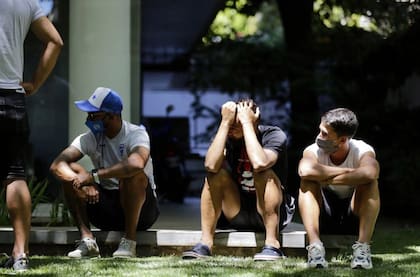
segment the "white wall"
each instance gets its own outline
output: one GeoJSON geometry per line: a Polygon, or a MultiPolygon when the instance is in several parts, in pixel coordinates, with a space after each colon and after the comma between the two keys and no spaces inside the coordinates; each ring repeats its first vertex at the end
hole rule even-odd
{"type": "MultiPolygon", "coordinates": [[[[193,96],[186,88],[174,88],[174,79],[183,77],[177,74],[171,73],[152,73],[144,72],[143,85],[143,116],[148,117],[166,117],[166,108],[169,104],[174,106],[174,110],[170,113],[170,117],[186,117],[189,119],[190,133],[190,141],[191,151],[204,156],[208,147],[208,143],[196,144],[193,138],[196,135],[206,131],[206,126],[213,121],[210,119],[205,119],[201,118],[198,120],[193,119],[193,111],[191,107],[192,102],[194,101],[193,96]]],[[[203,104],[209,107],[216,109],[220,108],[222,104],[231,99],[228,95],[220,93],[219,91],[209,91],[200,99],[203,104]]]]}
{"type": "Polygon", "coordinates": [[[69,137],[70,141],[78,134],[87,130],[84,125],[86,114],[76,109],[74,105],[75,100],[87,99],[96,88],[100,86],[109,87],[117,91],[122,97],[124,102],[123,117],[130,120],[130,93],[131,86],[130,77],[130,24],[131,4],[130,0],[115,1],[111,0],[71,0],[69,16],[70,20],[69,35],[69,46],[69,113],[69,137]]]}

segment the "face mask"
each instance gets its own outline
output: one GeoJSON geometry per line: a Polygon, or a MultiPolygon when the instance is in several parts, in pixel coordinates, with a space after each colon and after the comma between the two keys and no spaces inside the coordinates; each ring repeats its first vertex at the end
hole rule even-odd
{"type": "Polygon", "coordinates": [[[98,120],[92,121],[94,120],[86,120],[85,124],[92,132],[95,136],[100,133],[103,133],[104,131],[104,125],[102,120],[98,120]]]}
{"type": "Polygon", "coordinates": [[[335,145],[334,142],[335,141],[322,139],[318,137],[316,139],[316,143],[320,149],[322,149],[325,153],[330,154],[331,154],[337,151],[338,149],[338,145],[335,145]]]}

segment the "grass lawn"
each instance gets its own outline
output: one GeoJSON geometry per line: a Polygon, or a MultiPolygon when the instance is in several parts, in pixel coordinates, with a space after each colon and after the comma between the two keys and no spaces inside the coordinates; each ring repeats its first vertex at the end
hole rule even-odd
{"type": "MultiPolygon", "coordinates": [[[[350,247],[329,258],[329,269],[305,269],[306,256],[290,257],[284,260],[276,262],[253,262],[252,257],[220,256],[216,255],[210,259],[186,261],[175,255],[170,255],[159,257],[153,257],[126,259],[114,259],[109,257],[87,260],[72,260],[66,257],[54,256],[31,256],[31,269],[21,274],[27,276],[113,276],[117,277],[124,276],[258,276],[398,276],[420,276],[420,223],[399,223],[395,221],[384,223],[379,222],[374,237],[374,242],[372,248],[374,268],[370,270],[351,270],[349,266],[351,251],[350,247]]],[[[0,276],[17,274],[11,270],[0,269],[0,276]]]]}

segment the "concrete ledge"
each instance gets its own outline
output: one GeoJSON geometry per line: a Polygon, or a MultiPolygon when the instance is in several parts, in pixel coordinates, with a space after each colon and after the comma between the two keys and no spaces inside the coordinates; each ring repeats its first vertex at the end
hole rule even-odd
{"type": "MultiPolygon", "coordinates": [[[[150,229],[146,231],[141,231],[137,233],[137,239],[138,245],[151,246],[192,246],[199,242],[201,235],[201,231],[186,230],[150,229]]],[[[37,244],[73,245],[75,241],[80,239],[79,231],[74,227],[32,227],[30,234],[30,244],[37,244]]],[[[232,230],[217,230],[215,236],[215,245],[227,247],[258,247],[264,245],[264,233],[243,232],[232,230]]],[[[305,248],[305,239],[306,233],[299,224],[293,223],[280,233],[283,247],[288,248],[305,248]]],[[[101,231],[97,229],[93,229],[94,234],[99,243],[110,244],[118,244],[122,234],[121,232],[111,231],[101,231]]],[[[11,227],[0,227],[0,244],[11,244],[13,241],[13,231],[11,227]]]]}

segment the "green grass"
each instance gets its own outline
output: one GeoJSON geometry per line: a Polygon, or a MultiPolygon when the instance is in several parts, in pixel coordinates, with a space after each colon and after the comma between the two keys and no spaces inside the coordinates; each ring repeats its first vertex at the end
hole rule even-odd
{"type": "MultiPolygon", "coordinates": [[[[216,256],[205,260],[198,260],[186,261],[175,255],[171,255],[129,259],[113,259],[109,257],[90,260],[72,260],[66,257],[54,256],[31,256],[31,269],[21,275],[28,276],[116,276],[169,276],[173,277],[178,276],[382,276],[420,276],[420,224],[403,224],[393,223],[393,224],[379,225],[376,231],[372,248],[374,268],[368,271],[364,270],[351,270],[349,266],[351,253],[350,248],[342,250],[329,259],[329,269],[305,269],[305,256],[292,257],[276,262],[253,262],[252,257],[216,256]]],[[[15,274],[12,270],[0,269],[0,276],[15,274]]]]}

